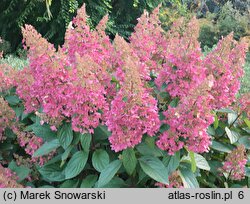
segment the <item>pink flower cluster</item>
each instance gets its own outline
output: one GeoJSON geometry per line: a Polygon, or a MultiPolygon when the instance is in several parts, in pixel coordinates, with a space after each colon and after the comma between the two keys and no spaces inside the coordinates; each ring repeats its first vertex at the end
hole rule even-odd
{"type": "Polygon", "coordinates": [[[10,170],[11,169],[5,168],[0,164],[0,188],[22,188],[23,186],[17,183],[18,178],[15,173],[10,170]]]}
{"type": "Polygon", "coordinates": [[[243,67],[245,60],[247,48],[247,44],[243,42],[237,43],[233,38],[233,33],[224,38],[219,42],[217,46],[212,52],[208,54],[204,60],[204,66],[206,66],[206,70],[207,74],[213,75],[215,80],[211,92],[215,100],[211,108],[214,109],[220,109],[224,107],[228,107],[230,105],[234,102],[236,98],[236,94],[240,88],[240,82],[239,78],[242,77],[244,72],[242,67],[243,67]]]}
{"type": "Polygon", "coordinates": [[[183,183],[178,171],[174,171],[169,177],[169,184],[165,184],[157,182],[155,185],[156,186],[162,188],[184,188],[183,183]]]}
{"type": "Polygon", "coordinates": [[[5,140],[4,131],[7,127],[12,128],[15,122],[15,113],[13,109],[8,105],[7,101],[4,100],[4,98],[0,97],[0,141],[5,140]]]}
{"type": "Polygon", "coordinates": [[[157,143],[158,147],[172,154],[185,146],[189,150],[201,153],[207,151],[211,143],[210,137],[207,133],[207,128],[213,121],[212,110],[229,106],[235,99],[235,95],[239,88],[239,78],[243,73],[242,68],[245,58],[245,54],[247,47],[244,42],[236,43],[231,34],[220,41],[216,49],[206,56],[203,56],[198,40],[199,32],[198,22],[194,17],[189,23],[182,19],[178,20],[170,31],[164,34],[160,26],[160,22],[158,18],[159,6],[150,15],[146,13],[138,20],[138,24],[128,43],[117,35],[112,44],[105,32],[105,27],[108,17],[103,18],[95,30],[91,30],[87,23],[87,17],[84,5],[73,21],[73,27],[67,29],[64,45],[56,51],[54,47],[38,34],[33,27],[26,25],[23,29],[24,43],[28,50],[30,66],[20,72],[16,79],[17,93],[24,101],[27,112],[37,111],[41,108],[48,121],[53,121],[51,128],[56,131],[55,123],[59,126],[63,120],[71,121],[74,132],[91,133],[100,124],[106,124],[112,133],[109,139],[113,150],[118,151],[140,144],[143,134],[154,136],[158,131],[161,124],[157,112],[162,111],[165,117],[164,124],[168,124],[170,128],[159,136],[157,143]],[[166,109],[159,110],[157,100],[152,96],[154,92],[149,88],[147,83],[150,79],[150,73],[156,77],[155,82],[160,91],[168,92],[170,97],[166,109]],[[179,104],[174,108],[169,106],[169,102],[174,99],[179,99],[179,104]]]}
{"type": "Polygon", "coordinates": [[[196,88],[206,78],[205,67],[202,61],[202,54],[200,46],[198,42],[199,30],[197,19],[193,19],[186,25],[183,19],[178,20],[167,34],[167,44],[164,56],[165,63],[163,64],[155,83],[160,88],[164,82],[167,86],[165,90],[173,97],[179,97],[180,99],[188,95],[190,90],[196,88]],[[185,28],[185,32],[181,33],[180,34],[180,30],[185,28]]]}
{"type": "Polygon", "coordinates": [[[121,87],[111,103],[111,106],[110,110],[107,114],[107,120],[106,124],[108,128],[112,133],[109,139],[112,149],[117,152],[136,145],[140,143],[143,135],[147,133],[149,136],[153,136],[158,130],[160,126],[159,115],[158,117],[157,101],[150,95],[148,90],[144,88],[143,79],[140,74],[141,63],[138,58],[134,55],[133,50],[130,49],[128,44],[123,39],[116,35],[114,42],[115,49],[119,50],[118,66],[116,76],[120,81],[121,87]]]}
{"type": "Polygon", "coordinates": [[[79,15],[74,20],[76,28],[71,31],[70,28],[67,32],[65,46],[56,52],[54,47],[50,44],[35,31],[33,27],[26,25],[23,31],[25,45],[29,50],[29,60],[30,64],[28,68],[24,69],[21,74],[29,76],[18,80],[17,94],[25,101],[26,112],[35,111],[42,107],[44,113],[48,116],[59,121],[66,119],[71,119],[73,130],[79,132],[92,132],[102,119],[100,112],[105,112],[108,107],[105,96],[106,92],[105,82],[107,82],[108,75],[102,65],[108,61],[105,56],[106,51],[98,40],[97,32],[91,32],[89,28],[84,24],[82,19],[85,13],[84,7],[79,11],[79,15]]]}
{"type": "Polygon", "coordinates": [[[239,103],[241,111],[244,111],[247,115],[247,116],[250,120],[250,93],[246,93],[242,95],[239,100],[239,103]]]}
{"type": "Polygon", "coordinates": [[[180,19],[167,34],[166,38],[167,42],[164,58],[165,62],[159,71],[156,82],[160,90],[163,84],[167,85],[164,90],[169,93],[172,98],[179,98],[179,105],[175,108],[169,107],[164,113],[166,120],[163,122],[170,126],[169,130],[163,133],[157,143],[158,147],[169,152],[169,154],[173,154],[185,146],[190,150],[199,153],[205,152],[209,150],[210,143],[210,137],[207,133],[207,128],[213,121],[212,110],[226,107],[233,103],[235,99],[235,95],[239,89],[240,82],[239,79],[243,73],[242,67],[244,63],[247,46],[244,42],[236,43],[230,35],[220,41],[216,49],[204,58],[198,40],[199,33],[198,24],[196,19],[192,19],[189,23],[185,23],[183,19],[180,19]]]}
{"type": "Polygon", "coordinates": [[[228,154],[224,163],[223,167],[219,169],[222,173],[227,174],[228,177],[233,180],[241,180],[245,178],[245,166],[247,162],[246,155],[246,151],[244,145],[240,145],[230,153],[228,154]]]}
{"type": "Polygon", "coordinates": [[[3,93],[10,89],[10,88],[14,86],[14,82],[15,70],[10,66],[6,64],[0,64],[0,93],[3,93]]]}
{"type": "Polygon", "coordinates": [[[29,132],[21,131],[17,128],[14,128],[14,132],[17,136],[19,145],[24,148],[25,152],[33,158],[28,162],[33,163],[37,163],[41,166],[45,164],[44,163],[50,159],[51,159],[55,152],[52,152],[47,155],[48,156],[32,157],[33,155],[36,150],[40,148],[43,143],[43,140],[35,135],[29,132]]]}
{"type": "Polygon", "coordinates": [[[164,112],[165,118],[164,122],[170,126],[170,129],[162,134],[157,142],[158,147],[164,150],[167,150],[169,154],[173,154],[177,151],[184,147],[184,144],[190,150],[199,153],[205,152],[209,150],[210,141],[210,137],[207,132],[207,128],[213,121],[213,116],[211,112],[210,106],[213,102],[213,97],[210,93],[211,88],[213,84],[213,78],[214,77],[210,76],[201,84],[196,89],[190,90],[189,95],[185,97],[181,100],[176,108],[170,107],[164,112]]]}
{"type": "Polygon", "coordinates": [[[158,131],[159,127],[159,121],[156,102],[154,98],[145,93],[141,96],[130,95],[126,95],[126,101],[124,101],[124,93],[122,89],[111,103],[111,109],[107,116],[107,120],[106,124],[108,128],[112,133],[109,139],[112,149],[117,152],[136,145],[140,143],[143,135],[147,133],[149,136],[153,136],[158,131]],[[144,103],[137,103],[135,100],[138,100],[139,96],[144,103]]]}
{"type": "Polygon", "coordinates": [[[166,47],[166,40],[164,39],[163,30],[161,27],[160,21],[158,15],[160,7],[159,5],[157,8],[153,10],[151,14],[145,11],[143,15],[138,19],[138,23],[135,27],[133,32],[130,38],[131,45],[140,59],[141,63],[145,65],[145,71],[143,75],[144,79],[149,79],[149,71],[157,72],[160,68],[163,57],[163,53],[166,47]]]}

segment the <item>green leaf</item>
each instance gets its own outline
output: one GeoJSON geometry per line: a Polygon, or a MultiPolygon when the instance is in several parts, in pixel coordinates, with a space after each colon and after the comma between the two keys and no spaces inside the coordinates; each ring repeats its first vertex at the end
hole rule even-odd
{"type": "Polygon", "coordinates": [[[250,167],[245,167],[245,175],[248,177],[250,177],[250,167]]]}
{"type": "Polygon", "coordinates": [[[237,132],[233,131],[232,131],[227,127],[226,126],[225,130],[227,134],[228,138],[229,137],[231,144],[233,144],[238,141],[239,137],[239,134],[237,132]]]}
{"type": "Polygon", "coordinates": [[[5,98],[7,102],[11,105],[17,105],[20,101],[20,99],[16,96],[10,95],[12,96],[6,96],[5,98]]]}
{"type": "Polygon", "coordinates": [[[96,175],[88,175],[82,182],[80,187],[83,188],[92,188],[95,184],[97,182],[98,176],[96,175]]]}
{"type": "Polygon", "coordinates": [[[42,125],[38,124],[35,124],[31,126],[32,129],[35,135],[42,138],[44,141],[48,141],[52,140],[56,138],[56,133],[51,130],[49,125],[47,124],[42,125]]]}
{"type": "Polygon", "coordinates": [[[124,181],[123,179],[122,181],[122,179],[118,177],[115,177],[111,179],[107,184],[102,187],[105,188],[122,188],[126,187],[126,185],[124,181]]]}
{"type": "MultiPolygon", "coordinates": [[[[55,156],[46,163],[45,165],[48,165],[56,163],[61,161],[62,154],[59,154],[55,156]]],[[[60,168],[61,168],[61,167],[60,166],[60,168]]]]}
{"type": "Polygon", "coordinates": [[[68,180],[64,182],[60,185],[60,188],[77,188],[78,184],[79,184],[79,180],[75,179],[76,180],[68,180]]]}
{"type": "Polygon", "coordinates": [[[195,172],[196,170],[196,164],[194,152],[190,151],[189,150],[189,155],[191,162],[191,168],[192,172],[195,172]]]}
{"type": "Polygon", "coordinates": [[[236,112],[227,108],[223,108],[223,109],[216,110],[216,112],[227,113],[234,113],[236,112]]]}
{"type": "Polygon", "coordinates": [[[168,92],[167,92],[163,91],[165,92],[160,92],[160,94],[159,94],[162,99],[168,99],[169,97],[169,96],[168,92]]]}
{"type": "Polygon", "coordinates": [[[39,186],[39,188],[54,188],[54,186],[46,185],[42,185],[44,186],[39,186]]]}
{"type": "MultiPolygon", "coordinates": [[[[23,112],[22,111],[21,120],[27,119],[25,118],[28,118],[33,121],[33,118],[36,116],[32,115],[32,113],[25,114],[27,113],[23,112]]],[[[23,109],[24,111],[24,108],[22,105],[23,109]]]]}
{"type": "Polygon", "coordinates": [[[92,159],[92,164],[95,169],[100,172],[109,164],[109,156],[107,152],[105,150],[99,149],[100,150],[96,150],[93,154],[92,159]]]}
{"type": "Polygon", "coordinates": [[[62,161],[60,166],[62,167],[64,164],[66,160],[69,156],[69,155],[71,152],[73,148],[73,147],[71,144],[64,152],[61,157],[61,159],[62,161]]]}
{"type": "Polygon", "coordinates": [[[184,188],[199,188],[199,185],[197,180],[195,176],[191,170],[187,168],[183,167],[181,167],[180,170],[180,176],[183,182],[184,188]]]}
{"type": "Polygon", "coordinates": [[[212,141],[212,143],[211,148],[216,150],[222,152],[230,153],[232,151],[233,147],[227,144],[224,144],[220,142],[214,141],[212,141]]]}
{"type": "Polygon", "coordinates": [[[160,132],[162,133],[168,130],[170,127],[168,124],[162,124],[159,131],[160,132]]]}
{"type": "Polygon", "coordinates": [[[158,148],[154,147],[153,148],[151,147],[147,144],[143,142],[136,146],[136,148],[142,155],[147,156],[153,156],[158,157],[163,156],[163,151],[158,148]]]}
{"type": "Polygon", "coordinates": [[[70,145],[73,139],[73,133],[72,128],[70,123],[64,123],[60,128],[58,132],[58,136],[61,146],[65,149],[70,145]]]}
{"type": "Polygon", "coordinates": [[[138,173],[139,175],[138,183],[140,183],[145,180],[148,179],[147,173],[146,175],[145,172],[140,168],[138,173]]]}
{"type": "Polygon", "coordinates": [[[250,136],[245,136],[241,137],[238,141],[239,143],[244,145],[246,149],[250,149],[250,136]]]}
{"type": "Polygon", "coordinates": [[[155,139],[152,137],[146,137],[145,140],[145,144],[147,144],[150,148],[154,149],[152,148],[155,148],[155,139]]]}
{"type": "Polygon", "coordinates": [[[80,137],[81,144],[84,151],[89,152],[91,142],[92,138],[92,135],[88,133],[84,134],[81,134],[80,137]]]}
{"type": "Polygon", "coordinates": [[[17,166],[15,162],[16,161],[12,161],[11,163],[10,161],[8,168],[12,170],[14,172],[15,172],[18,177],[18,182],[20,182],[24,180],[24,179],[28,177],[28,176],[31,171],[31,169],[23,165],[17,166]]]}
{"type": "Polygon", "coordinates": [[[77,151],[72,157],[67,164],[66,168],[65,169],[65,173],[66,179],[70,179],[76,176],[81,173],[81,172],[84,168],[86,164],[88,157],[88,153],[83,151],[77,151]]]}
{"type": "Polygon", "coordinates": [[[44,143],[41,147],[34,152],[33,157],[37,157],[49,154],[52,151],[57,149],[60,145],[59,141],[58,139],[54,139],[54,140],[44,143]]]}
{"type": "Polygon", "coordinates": [[[123,97],[122,101],[123,100],[125,102],[129,101],[128,100],[128,98],[127,97],[123,97]]]}
{"type": "Polygon", "coordinates": [[[133,175],[132,174],[134,171],[136,167],[137,163],[137,161],[134,150],[131,148],[127,148],[129,149],[123,150],[122,155],[122,159],[123,165],[129,175],[133,175]]]}
{"type": "Polygon", "coordinates": [[[140,165],[144,172],[150,177],[156,181],[166,184],[168,184],[169,183],[168,178],[168,171],[166,167],[164,165],[158,158],[151,156],[144,156],[139,159],[139,161],[140,165]]]}
{"type": "Polygon", "coordinates": [[[250,127],[250,119],[249,121],[246,117],[244,120],[244,121],[248,127],[249,129],[250,127]]]}
{"type": "Polygon", "coordinates": [[[238,116],[238,114],[236,113],[228,113],[228,124],[230,125],[234,123],[238,116]]]}
{"type": "Polygon", "coordinates": [[[24,111],[24,107],[22,106],[14,106],[16,107],[12,107],[15,112],[17,118],[21,117],[24,111]]]}
{"type": "Polygon", "coordinates": [[[10,143],[5,142],[3,143],[0,142],[0,148],[1,152],[4,152],[6,154],[9,152],[13,151],[14,147],[14,145],[10,143]]]}
{"type": "Polygon", "coordinates": [[[10,139],[15,139],[17,137],[13,132],[11,129],[7,128],[4,130],[4,132],[5,136],[10,139]]]}
{"type": "Polygon", "coordinates": [[[98,185],[97,185],[99,188],[104,186],[104,185],[108,184],[110,180],[111,180],[121,167],[122,166],[122,162],[120,160],[116,160],[110,163],[110,164],[106,166],[106,168],[102,170],[98,181],[98,185]]]}
{"type": "Polygon", "coordinates": [[[195,153],[194,152],[195,163],[196,161],[196,166],[200,169],[201,169],[205,170],[210,171],[210,167],[207,161],[202,155],[195,153]]]}
{"type": "MultiPolygon", "coordinates": [[[[196,167],[199,167],[197,168],[205,170],[210,171],[210,167],[207,161],[202,155],[195,153],[194,152],[194,156],[193,156],[195,161],[196,167]]],[[[192,166],[191,157],[190,159],[190,155],[189,153],[189,157],[184,157],[183,156],[182,161],[187,161],[191,163],[192,166]]],[[[196,171],[191,170],[194,172],[196,171]]]]}
{"type": "Polygon", "coordinates": [[[241,128],[248,133],[250,134],[250,128],[246,127],[241,128]]]}
{"type": "Polygon", "coordinates": [[[211,126],[209,126],[207,130],[207,133],[212,136],[215,136],[215,129],[211,126]]]}
{"type": "Polygon", "coordinates": [[[219,172],[219,170],[223,165],[221,162],[213,160],[208,160],[210,161],[207,161],[209,165],[210,169],[210,171],[214,173],[216,176],[219,172]]]}
{"type": "Polygon", "coordinates": [[[177,152],[172,156],[164,157],[163,160],[164,165],[168,168],[167,169],[169,175],[176,170],[179,165],[180,161],[180,153],[179,151],[177,152]]]}
{"type": "Polygon", "coordinates": [[[73,148],[73,146],[69,146],[64,152],[62,155],[62,160],[66,160],[68,157],[73,148]]]}
{"type": "Polygon", "coordinates": [[[104,140],[108,138],[111,134],[112,133],[108,131],[106,126],[99,125],[94,131],[94,136],[95,140],[99,141],[100,140],[104,140]]]}
{"type": "Polygon", "coordinates": [[[179,99],[178,98],[174,98],[170,103],[169,105],[172,107],[177,107],[178,103],[179,103],[179,99]]]}
{"type": "Polygon", "coordinates": [[[215,121],[214,119],[214,129],[217,129],[219,125],[219,122],[218,117],[215,113],[214,117],[215,121]]]}
{"type": "Polygon", "coordinates": [[[60,167],[60,163],[56,162],[58,163],[53,163],[48,165],[44,165],[44,166],[38,169],[38,170],[43,177],[47,180],[51,182],[59,182],[65,180],[65,172],[64,168],[62,168],[60,167]]]}
{"type": "Polygon", "coordinates": [[[79,145],[77,144],[81,141],[80,140],[82,134],[78,132],[76,133],[77,132],[73,132],[73,141],[72,139],[71,145],[74,145],[72,146],[77,145],[79,145]]]}

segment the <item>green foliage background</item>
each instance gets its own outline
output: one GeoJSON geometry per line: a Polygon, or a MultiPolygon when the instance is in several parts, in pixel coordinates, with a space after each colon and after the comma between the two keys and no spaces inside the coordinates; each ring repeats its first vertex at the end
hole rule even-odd
{"type": "Polygon", "coordinates": [[[208,20],[201,25],[201,35],[200,39],[202,47],[207,46],[211,48],[218,40],[222,35],[224,36],[234,30],[237,41],[241,37],[249,34],[250,15],[249,11],[250,7],[250,0],[226,0],[222,1],[214,0],[1,0],[0,7],[0,36],[5,40],[4,44],[0,45],[0,49],[7,53],[12,53],[18,51],[22,47],[21,43],[22,37],[20,28],[25,24],[32,24],[44,37],[57,46],[63,43],[65,30],[76,13],[77,9],[85,3],[87,12],[90,17],[89,24],[93,29],[104,15],[109,14],[109,20],[106,32],[113,38],[116,33],[127,39],[133,30],[134,25],[137,23],[137,19],[145,9],[150,11],[162,2],[161,20],[165,30],[169,29],[174,20],[182,16],[189,18],[195,15],[199,18],[208,20]]]}
{"type": "Polygon", "coordinates": [[[85,2],[88,15],[92,17],[89,23],[94,28],[96,25],[104,15],[109,14],[109,20],[107,32],[111,37],[117,33],[126,38],[129,36],[132,31],[137,19],[142,13],[144,9],[151,10],[157,6],[162,0],[91,0],[53,0],[49,8],[52,15],[52,17],[49,16],[47,10],[45,0],[1,0],[0,7],[0,35],[2,38],[10,43],[9,47],[5,48],[5,51],[12,52],[21,47],[21,41],[22,37],[20,28],[25,24],[31,24],[44,36],[51,42],[56,45],[59,45],[63,43],[65,30],[71,20],[76,13],[77,8],[81,7],[85,2]]]}

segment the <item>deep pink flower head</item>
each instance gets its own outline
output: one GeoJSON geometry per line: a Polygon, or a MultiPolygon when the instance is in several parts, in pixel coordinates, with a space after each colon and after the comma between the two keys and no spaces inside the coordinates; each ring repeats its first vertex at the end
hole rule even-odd
{"type": "Polygon", "coordinates": [[[95,63],[99,65],[102,69],[102,75],[98,77],[100,77],[104,85],[110,88],[110,82],[111,78],[107,71],[111,71],[109,70],[112,69],[112,57],[111,53],[113,52],[113,47],[108,36],[105,34],[106,24],[108,20],[108,16],[104,16],[95,29],[91,30],[87,23],[87,19],[88,17],[86,13],[85,5],[83,5],[78,11],[76,16],[73,20],[74,29],[68,28],[66,32],[65,38],[65,42],[63,46],[64,53],[66,52],[71,66],[75,66],[75,53],[78,53],[79,57],[84,57],[86,55],[90,56],[95,63]]]}
{"type": "Polygon", "coordinates": [[[149,136],[153,136],[158,131],[159,127],[159,120],[157,110],[157,106],[156,102],[152,97],[145,93],[141,96],[131,93],[130,95],[124,94],[124,90],[121,89],[111,104],[111,110],[107,116],[107,120],[106,124],[108,128],[112,133],[109,139],[112,149],[117,152],[136,145],[140,143],[143,135],[147,133],[149,136]],[[138,100],[139,97],[140,103],[138,100]]]}
{"type": "Polygon", "coordinates": [[[165,63],[163,64],[156,81],[158,88],[162,90],[162,85],[166,85],[163,91],[169,92],[171,98],[178,98],[179,102],[176,108],[169,107],[164,113],[166,120],[163,122],[170,126],[169,130],[165,131],[157,142],[158,147],[172,154],[185,146],[190,150],[199,153],[205,152],[209,150],[209,145],[211,144],[210,137],[207,133],[207,128],[213,121],[212,110],[228,107],[235,99],[235,95],[239,89],[240,81],[239,79],[243,73],[242,67],[245,59],[246,45],[244,42],[236,43],[233,38],[232,34],[221,40],[216,49],[205,57],[202,54],[198,40],[199,32],[197,19],[193,18],[188,24],[182,18],[176,22],[171,30],[167,34],[167,45],[165,53],[165,63]]]}
{"type": "Polygon", "coordinates": [[[108,109],[108,105],[105,96],[106,92],[105,88],[99,79],[101,76],[103,71],[101,66],[94,62],[90,56],[86,55],[82,58],[76,53],[76,60],[77,66],[76,64],[77,71],[75,76],[76,78],[73,83],[74,88],[75,92],[70,99],[67,104],[72,120],[72,127],[74,131],[81,132],[88,132],[93,133],[93,129],[99,125],[101,120],[103,120],[102,115],[100,111],[106,113],[108,109]]]}
{"type": "Polygon", "coordinates": [[[212,52],[208,54],[204,60],[204,65],[206,69],[207,74],[213,75],[215,80],[214,85],[211,92],[215,100],[213,104],[213,109],[218,109],[230,106],[234,102],[236,98],[235,96],[238,91],[240,87],[240,79],[243,75],[243,66],[245,62],[246,53],[247,49],[247,44],[242,41],[238,42],[234,41],[232,32],[231,34],[221,40],[220,41],[217,46],[212,52]]]}
{"type": "Polygon", "coordinates": [[[167,154],[173,155],[177,151],[181,149],[185,146],[190,150],[198,153],[207,152],[211,143],[211,139],[207,132],[207,129],[210,124],[213,123],[213,116],[211,113],[211,109],[210,104],[213,100],[213,96],[209,93],[213,85],[213,77],[209,76],[200,86],[195,89],[190,90],[189,95],[185,97],[181,100],[176,108],[170,107],[170,105],[164,113],[165,118],[164,123],[168,124],[170,128],[162,134],[157,142],[158,148],[165,150],[169,153],[167,154]]]}
{"type": "Polygon", "coordinates": [[[106,70],[111,67],[111,57],[110,53],[112,48],[111,44],[103,29],[105,23],[107,18],[103,19],[98,26],[96,31],[91,31],[86,22],[86,16],[84,7],[78,11],[78,15],[74,20],[75,29],[68,28],[66,36],[65,43],[57,52],[54,47],[38,34],[36,30],[31,26],[27,26],[23,28],[24,42],[28,50],[29,66],[19,73],[27,77],[18,80],[17,94],[24,100],[26,112],[37,111],[40,107],[46,115],[52,118],[51,120],[60,122],[66,119],[70,119],[72,123],[72,127],[74,131],[85,133],[86,132],[91,132],[104,120],[101,113],[105,113],[108,106],[105,96],[109,95],[108,91],[112,92],[112,87],[110,84],[111,77],[106,70]]]}
{"type": "Polygon", "coordinates": [[[140,73],[140,68],[141,64],[138,58],[133,55],[133,50],[130,49],[128,44],[120,36],[116,36],[114,43],[115,48],[119,51],[119,56],[118,60],[120,60],[117,69],[120,74],[116,74],[120,82],[121,87],[111,104],[110,110],[107,115],[107,120],[106,124],[108,128],[112,133],[109,139],[112,149],[116,151],[120,151],[130,147],[133,147],[141,142],[142,136],[147,133],[148,135],[152,136],[158,131],[160,124],[159,118],[158,116],[157,101],[150,95],[148,91],[144,86],[140,73]]]}
{"type": "Polygon", "coordinates": [[[187,96],[190,89],[192,89],[199,85],[207,77],[205,72],[205,68],[202,62],[202,54],[199,42],[198,43],[199,29],[197,19],[193,18],[188,24],[182,19],[176,22],[171,30],[167,34],[166,40],[168,44],[164,53],[164,57],[165,63],[163,63],[162,68],[156,80],[156,83],[160,89],[164,82],[167,86],[165,90],[173,97],[177,97],[181,98],[187,96]]]}

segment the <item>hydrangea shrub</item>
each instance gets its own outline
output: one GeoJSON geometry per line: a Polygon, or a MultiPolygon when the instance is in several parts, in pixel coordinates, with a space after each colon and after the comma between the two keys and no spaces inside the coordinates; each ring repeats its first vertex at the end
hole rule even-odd
{"type": "Polygon", "coordinates": [[[128,42],[118,35],[111,41],[105,33],[105,26],[109,16],[104,17],[96,28],[92,31],[87,23],[87,16],[84,5],[73,21],[73,25],[66,32],[64,45],[57,50],[30,25],[23,27],[23,44],[28,53],[29,65],[22,70],[18,71],[0,63],[0,141],[0,187],[9,187],[157,187],[177,188],[186,187],[220,187],[249,186],[249,164],[247,152],[250,137],[249,98],[246,94],[237,100],[236,95],[240,87],[240,78],[244,75],[243,68],[247,46],[243,41],[236,42],[231,34],[223,38],[212,52],[204,57],[198,41],[199,33],[198,21],[194,18],[187,22],[180,18],[166,34],[162,29],[158,18],[159,6],[149,15],[146,11],[138,20],[138,24],[128,42]],[[1,181],[1,177],[8,177],[10,182],[1,181]]]}

